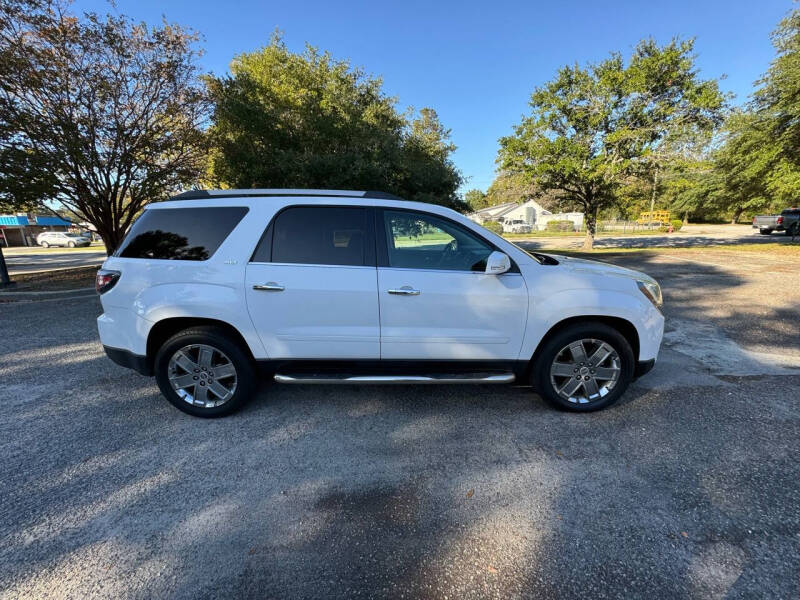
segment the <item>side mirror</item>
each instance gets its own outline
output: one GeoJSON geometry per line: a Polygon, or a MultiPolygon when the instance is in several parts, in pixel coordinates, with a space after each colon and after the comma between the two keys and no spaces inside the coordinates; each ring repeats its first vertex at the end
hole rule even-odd
{"type": "Polygon", "coordinates": [[[502,252],[498,251],[493,251],[488,257],[486,263],[485,273],[498,275],[509,271],[511,267],[511,262],[509,256],[502,252]]]}

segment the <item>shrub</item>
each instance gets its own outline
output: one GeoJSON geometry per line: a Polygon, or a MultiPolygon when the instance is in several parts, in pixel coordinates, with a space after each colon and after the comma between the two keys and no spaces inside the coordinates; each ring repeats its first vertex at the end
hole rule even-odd
{"type": "Polygon", "coordinates": [[[551,220],[547,222],[546,227],[547,231],[554,231],[571,232],[575,231],[575,227],[573,222],[569,220],[551,220]]]}
{"type": "Polygon", "coordinates": [[[483,223],[483,227],[499,235],[503,234],[503,225],[496,221],[487,221],[483,223]]]}
{"type": "MultiPolygon", "coordinates": [[[[673,231],[676,232],[680,230],[683,224],[682,220],[678,219],[675,219],[670,221],[671,226],[673,227],[673,231]]],[[[669,232],[669,225],[662,225],[659,227],[659,231],[664,232],[669,232]]]]}

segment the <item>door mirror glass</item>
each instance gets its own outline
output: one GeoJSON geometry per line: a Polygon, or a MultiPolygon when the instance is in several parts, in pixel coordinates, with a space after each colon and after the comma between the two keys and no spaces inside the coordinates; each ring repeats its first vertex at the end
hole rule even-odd
{"type": "Polygon", "coordinates": [[[485,273],[498,275],[509,271],[511,267],[511,262],[509,257],[505,253],[498,251],[494,251],[487,257],[485,273]]]}

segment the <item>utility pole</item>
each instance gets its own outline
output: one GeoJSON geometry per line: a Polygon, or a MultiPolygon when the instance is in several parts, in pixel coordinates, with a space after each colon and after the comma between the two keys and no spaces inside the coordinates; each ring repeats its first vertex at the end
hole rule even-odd
{"type": "Polygon", "coordinates": [[[0,246],[0,288],[9,287],[15,285],[15,282],[11,281],[3,253],[2,246],[0,246]]]}

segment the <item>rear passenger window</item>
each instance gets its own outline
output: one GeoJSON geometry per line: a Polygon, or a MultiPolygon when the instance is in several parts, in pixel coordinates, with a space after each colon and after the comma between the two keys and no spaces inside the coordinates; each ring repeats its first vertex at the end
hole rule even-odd
{"type": "Polygon", "coordinates": [[[291,207],[280,212],[271,225],[272,236],[267,232],[254,253],[253,262],[263,262],[326,265],[359,266],[374,265],[374,249],[367,209],[356,207],[291,207]]]}
{"type": "Polygon", "coordinates": [[[150,209],[145,211],[134,224],[117,252],[117,256],[127,258],[139,258],[177,260],[202,261],[210,258],[248,211],[247,207],[204,207],[202,208],[150,209]]]}

